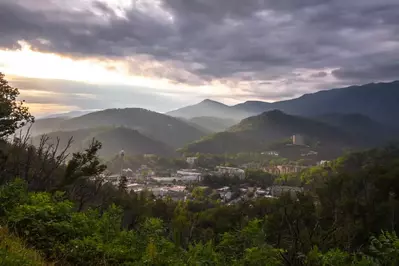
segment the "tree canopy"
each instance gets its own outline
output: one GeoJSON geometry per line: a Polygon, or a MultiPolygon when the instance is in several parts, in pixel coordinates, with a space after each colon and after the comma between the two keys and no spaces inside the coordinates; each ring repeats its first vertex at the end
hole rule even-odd
{"type": "Polygon", "coordinates": [[[34,121],[34,117],[30,113],[28,107],[24,106],[24,101],[20,101],[17,99],[20,93],[18,89],[10,86],[3,73],[0,72],[0,137],[3,138],[14,133],[18,129],[22,127],[28,123],[34,121]]]}

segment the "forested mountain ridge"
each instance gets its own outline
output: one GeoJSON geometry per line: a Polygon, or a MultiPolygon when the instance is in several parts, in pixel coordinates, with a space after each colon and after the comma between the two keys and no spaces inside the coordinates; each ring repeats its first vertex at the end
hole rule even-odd
{"type": "Polygon", "coordinates": [[[344,131],[339,128],[314,120],[302,117],[289,115],[277,110],[273,110],[260,115],[247,118],[243,120],[238,124],[233,126],[224,132],[213,134],[193,143],[189,144],[184,150],[189,152],[212,153],[232,153],[252,151],[263,151],[271,144],[277,141],[289,138],[294,134],[300,134],[306,136],[315,142],[319,141],[329,146],[346,147],[355,146],[361,143],[358,139],[352,137],[344,131]]]}
{"type": "MultiPolygon", "coordinates": [[[[388,83],[374,83],[357,86],[352,86],[344,88],[325,90],[310,94],[306,94],[296,99],[278,102],[274,103],[267,108],[270,109],[278,109],[290,114],[306,116],[314,116],[332,113],[350,114],[355,113],[365,115],[378,122],[399,127],[399,123],[397,117],[399,110],[399,81],[395,81],[388,83]]],[[[241,104],[240,109],[245,111],[246,107],[241,104]]]]}
{"type": "MultiPolygon", "coordinates": [[[[128,155],[154,154],[164,156],[170,156],[174,154],[174,149],[159,141],[150,138],[133,129],[122,127],[101,127],[97,128],[82,129],[73,131],[63,131],[53,132],[46,135],[49,144],[55,144],[58,138],[60,142],[59,145],[60,152],[68,145],[68,141],[72,138],[72,142],[68,152],[80,152],[87,148],[93,140],[93,138],[99,141],[103,144],[102,148],[99,152],[99,155],[104,158],[110,158],[118,154],[122,149],[128,155]]],[[[38,146],[42,137],[41,135],[34,138],[34,144],[38,146]]]]}
{"type": "MultiPolygon", "coordinates": [[[[193,106],[189,106],[167,113],[174,116],[183,116],[191,118],[198,116],[206,116],[238,118],[240,119],[260,114],[266,111],[277,109],[289,114],[310,117],[318,116],[331,113],[347,114],[356,113],[367,116],[380,123],[394,126],[399,128],[399,123],[397,117],[399,110],[399,81],[395,81],[388,83],[372,83],[363,85],[319,91],[314,93],[310,93],[294,99],[270,103],[258,101],[249,101],[232,106],[223,105],[223,110],[214,112],[210,107],[206,114],[201,113],[204,108],[199,108],[202,106],[207,107],[202,103],[193,106]]],[[[222,104],[213,101],[212,106],[218,106],[222,104]]]]}
{"type": "Polygon", "coordinates": [[[327,114],[315,117],[314,119],[336,127],[338,127],[347,132],[353,136],[359,138],[364,139],[364,142],[370,144],[370,147],[373,146],[383,145],[389,142],[395,141],[399,141],[399,128],[380,123],[364,115],[360,114],[342,114],[334,113],[332,114],[327,114]]]}
{"type": "Polygon", "coordinates": [[[166,113],[167,115],[189,119],[196,117],[216,117],[225,119],[229,119],[240,120],[243,118],[253,115],[253,113],[232,108],[232,107],[213,100],[206,99],[201,102],[197,104],[188,106],[175,110],[166,113]]]}
{"type": "MultiPolygon", "coordinates": [[[[149,137],[162,142],[174,148],[178,148],[190,142],[199,139],[207,133],[179,119],[144,109],[138,108],[126,108],[124,109],[109,109],[90,113],[79,117],[63,120],[57,125],[56,130],[59,131],[74,131],[84,129],[103,127],[124,127],[133,129],[138,131],[142,134],[149,137]]],[[[40,119],[37,123],[43,123],[40,119]]]]}

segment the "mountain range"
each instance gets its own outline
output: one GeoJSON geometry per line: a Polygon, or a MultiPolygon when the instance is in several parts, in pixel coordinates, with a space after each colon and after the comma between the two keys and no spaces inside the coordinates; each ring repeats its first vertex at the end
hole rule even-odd
{"type": "Polygon", "coordinates": [[[207,99],[199,103],[194,105],[188,106],[166,113],[167,115],[171,116],[184,118],[189,119],[196,117],[215,117],[227,119],[240,120],[244,118],[248,117],[254,114],[253,112],[249,112],[243,109],[243,110],[229,106],[219,102],[207,99]]]}
{"type": "Polygon", "coordinates": [[[49,134],[53,138],[61,136],[63,142],[72,135],[77,140],[72,149],[77,150],[82,149],[92,137],[105,141],[103,155],[108,156],[123,148],[132,154],[154,153],[161,155],[171,155],[175,149],[182,148],[188,152],[216,153],[254,151],[263,151],[274,143],[288,138],[293,134],[304,134],[313,141],[331,149],[339,150],[379,145],[399,137],[399,122],[396,117],[399,113],[399,81],[388,83],[375,83],[307,94],[295,99],[271,103],[255,101],[249,101],[238,105],[230,106],[211,100],[205,100],[195,105],[189,106],[163,114],[139,108],[111,109],[86,113],[76,117],[66,116],[38,119],[29,132],[34,136],[49,134]]]}
{"type": "Polygon", "coordinates": [[[315,93],[307,94],[295,99],[271,103],[258,101],[249,101],[232,106],[228,106],[211,100],[205,100],[198,104],[186,107],[167,113],[168,115],[180,117],[190,118],[207,115],[207,116],[236,119],[240,119],[259,114],[268,111],[277,109],[289,114],[311,117],[334,113],[345,114],[359,114],[364,115],[378,122],[399,128],[399,122],[397,118],[399,111],[399,81],[395,81],[390,83],[373,83],[360,86],[354,86],[343,88],[320,91],[315,93]]]}
{"type": "Polygon", "coordinates": [[[123,109],[109,109],[86,114],[82,116],[68,119],[62,118],[39,119],[34,125],[31,130],[33,135],[49,133],[55,131],[74,131],[82,129],[86,129],[102,127],[124,127],[136,130],[142,134],[159,141],[163,142],[172,147],[177,148],[181,147],[187,143],[198,139],[207,133],[179,119],[162,114],[139,108],[127,108],[123,109]],[[51,128],[51,123],[54,126],[51,128]]]}
{"type": "MultiPolygon", "coordinates": [[[[99,153],[100,156],[106,158],[111,158],[123,150],[129,155],[154,154],[164,156],[171,156],[175,154],[175,150],[163,143],[143,135],[136,130],[123,127],[108,128],[106,127],[101,127],[97,128],[81,129],[74,131],[60,131],[47,134],[48,140],[48,144],[54,144],[59,138],[59,152],[65,148],[70,138],[74,139],[68,151],[70,153],[81,151],[90,145],[94,138],[102,143],[102,147],[99,153]]],[[[35,145],[39,145],[41,136],[38,136],[32,139],[35,145]]]]}
{"type": "Polygon", "coordinates": [[[284,139],[288,139],[295,134],[299,134],[305,136],[314,143],[319,142],[324,146],[337,147],[348,147],[360,145],[362,141],[341,129],[319,121],[303,117],[289,115],[277,110],[272,111],[265,112],[257,116],[250,117],[243,120],[238,124],[223,132],[213,134],[193,143],[187,145],[183,151],[194,153],[211,153],[215,154],[228,153],[251,152],[259,152],[267,150],[269,146],[284,139]]]}

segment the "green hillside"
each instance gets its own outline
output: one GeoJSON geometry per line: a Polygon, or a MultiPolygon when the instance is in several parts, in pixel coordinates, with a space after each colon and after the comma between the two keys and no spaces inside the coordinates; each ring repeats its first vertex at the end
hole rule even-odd
{"type": "Polygon", "coordinates": [[[204,116],[203,116],[201,117],[195,117],[190,119],[189,121],[211,132],[219,132],[227,130],[230,127],[236,124],[239,120],[224,118],[204,116]]]}
{"type": "MultiPolygon", "coordinates": [[[[165,156],[174,155],[174,149],[161,142],[150,138],[141,134],[138,131],[121,127],[111,128],[102,128],[81,129],[74,131],[60,131],[47,134],[49,138],[49,143],[55,143],[58,137],[60,140],[60,151],[67,145],[69,139],[73,137],[73,142],[68,152],[74,152],[81,151],[89,146],[93,138],[101,142],[103,146],[99,153],[100,157],[111,157],[116,155],[123,149],[127,155],[153,154],[165,156]]],[[[38,146],[41,136],[34,138],[34,143],[38,146]]]]}
{"type": "Polygon", "coordinates": [[[369,146],[382,145],[390,141],[398,140],[399,136],[399,129],[378,122],[374,120],[367,116],[360,114],[343,114],[333,113],[331,114],[326,114],[321,116],[315,117],[315,119],[333,126],[338,127],[355,137],[359,137],[363,139],[369,146]]]}
{"type": "Polygon", "coordinates": [[[244,112],[261,113],[270,110],[276,109],[281,110],[289,114],[311,117],[332,113],[351,114],[355,113],[364,115],[378,122],[396,127],[399,127],[397,116],[399,109],[399,81],[384,83],[373,83],[362,85],[321,91],[314,93],[306,94],[298,98],[277,102],[271,103],[255,101],[250,101],[233,106],[232,109],[244,112]]]}
{"type": "Polygon", "coordinates": [[[199,103],[188,106],[175,110],[168,112],[167,115],[188,119],[196,117],[215,117],[231,119],[237,119],[239,120],[244,118],[253,115],[253,113],[238,109],[232,108],[232,107],[216,101],[208,99],[206,99],[199,103]]]}
{"type": "Polygon", "coordinates": [[[294,134],[300,134],[304,136],[314,144],[318,143],[324,146],[329,146],[337,148],[341,148],[360,145],[362,141],[353,138],[348,134],[339,128],[314,120],[297,116],[288,115],[278,110],[263,113],[263,114],[245,119],[238,124],[232,127],[227,131],[208,136],[196,142],[189,144],[184,150],[188,152],[213,153],[232,153],[252,151],[261,151],[277,141],[288,138],[294,134]]]}
{"type": "Polygon", "coordinates": [[[138,108],[126,108],[124,109],[109,109],[92,113],[82,116],[66,120],[60,125],[60,131],[67,131],[101,127],[124,127],[134,129],[147,136],[167,144],[175,148],[181,147],[188,143],[198,139],[207,134],[206,133],[191,125],[176,118],[147,110],[138,108]]]}

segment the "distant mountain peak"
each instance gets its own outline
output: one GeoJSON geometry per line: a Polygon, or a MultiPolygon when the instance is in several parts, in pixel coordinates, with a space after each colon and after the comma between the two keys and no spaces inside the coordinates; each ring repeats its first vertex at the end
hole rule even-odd
{"type": "Polygon", "coordinates": [[[270,102],[260,101],[252,100],[248,100],[243,103],[245,103],[260,104],[264,104],[262,105],[267,104],[272,104],[270,102]]]}
{"type": "Polygon", "coordinates": [[[201,102],[199,103],[202,104],[213,104],[224,105],[224,104],[214,100],[208,99],[206,99],[201,102]]]}
{"type": "Polygon", "coordinates": [[[167,113],[167,115],[189,119],[196,117],[212,117],[227,118],[236,120],[240,120],[246,117],[248,117],[253,114],[243,111],[234,109],[230,106],[224,104],[210,99],[205,99],[199,103],[181,108],[167,113]]]}

